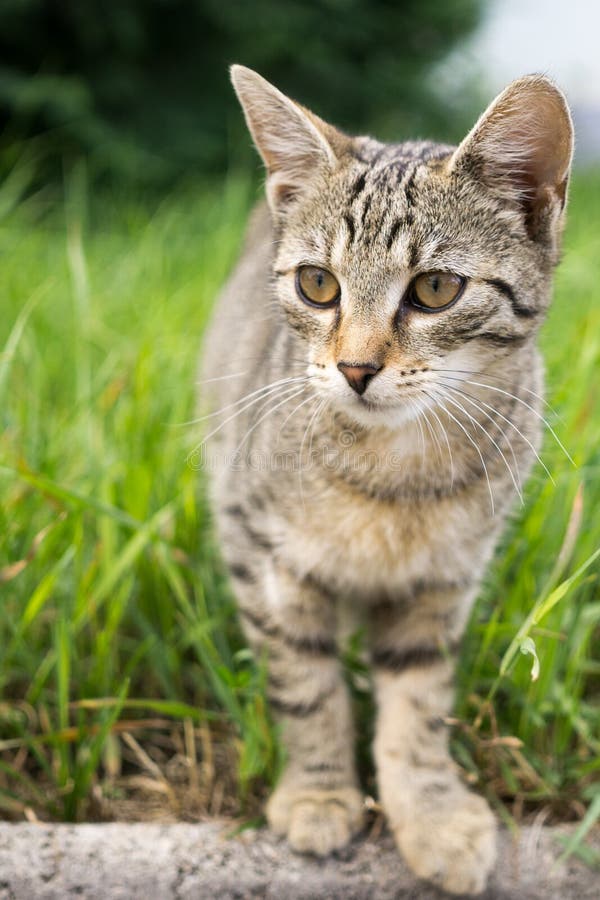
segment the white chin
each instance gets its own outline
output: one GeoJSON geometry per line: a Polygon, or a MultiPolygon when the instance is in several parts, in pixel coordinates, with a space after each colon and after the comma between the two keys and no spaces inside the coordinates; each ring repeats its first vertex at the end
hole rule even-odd
{"type": "Polygon", "coordinates": [[[397,429],[416,419],[420,411],[416,403],[411,404],[401,403],[388,406],[372,404],[358,400],[344,403],[344,412],[352,417],[360,426],[367,427],[384,426],[393,430],[397,429]]]}

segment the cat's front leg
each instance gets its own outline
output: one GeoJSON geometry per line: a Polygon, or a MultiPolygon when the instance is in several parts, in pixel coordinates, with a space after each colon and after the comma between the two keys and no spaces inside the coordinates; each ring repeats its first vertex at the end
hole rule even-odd
{"type": "Polygon", "coordinates": [[[353,730],[350,703],[336,651],[334,601],[312,584],[299,582],[288,570],[274,567],[259,590],[245,591],[239,605],[242,621],[253,645],[268,656],[268,689],[271,708],[281,726],[286,762],[282,776],[267,806],[267,818],[273,831],[286,837],[296,851],[325,855],[346,845],[362,825],[363,799],[358,787],[354,766],[353,730]]]}
{"type": "Polygon", "coordinates": [[[420,877],[431,881],[450,892],[460,894],[476,894],[482,891],[496,858],[496,822],[485,800],[466,788],[449,754],[447,728],[443,720],[451,711],[453,699],[453,669],[452,650],[464,615],[452,616],[452,597],[432,596],[419,598],[418,606],[407,612],[391,606],[380,616],[375,615],[372,653],[378,709],[375,749],[380,798],[400,850],[411,869],[420,877]]]}

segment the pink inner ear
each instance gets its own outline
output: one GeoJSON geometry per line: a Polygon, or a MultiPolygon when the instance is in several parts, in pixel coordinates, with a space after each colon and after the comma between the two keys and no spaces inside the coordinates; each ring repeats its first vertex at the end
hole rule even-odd
{"type": "Polygon", "coordinates": [[[268,171],[267,194],[272,207],[286,203],[305,189],[319,171],[336,164],[336,156],[327,138],[336,131],[284,94],[256,73],[236,65],[232,70],[232,78],[251,133],[268,171]]]}
{"type": "Polygon", "coordinates": [[[532,239],[552,239],[553,231],[557,225],[557,218],[565,202],[573,142],[571,119],[565,99],[549,80],[541,76],[526,76],[510,85],[491,105],[459,147],[453,158],[453,166],[463,166],[499,196],[517,203],[522,207],[528,233],[532,239]]]}
{"type": "MultiPolygon", "coordinates": [[[[534,109],[530,111],[524,110],[517,112],[517,126],[513,141],[522,145],[525,152],[525,174],[530,187],[533,191],[549,187],[557,187],[564,182],[570,161],[571,150],[570,129],[563,127],[564,112],[559,106],[555,97],[546,95],[539,98],[534,109]]],[[[508,136],[512,130],[509,124],[508,136]]]]}
{"type": "Polygon", "coordinates": [[[493,188],[495,178],[501,182],[497,187],[512,189],[515,195],[531,199],[545,195],[548,188],[564,199],[566,181],[570,166],[572,146],[572,130],[569,115],[562,97],[547,81],[538,82],[526,80],[508,89],[505,97],[501,96],[477,128],[472,137],[473,148],[484,156],[487,180],[493,188]]]}

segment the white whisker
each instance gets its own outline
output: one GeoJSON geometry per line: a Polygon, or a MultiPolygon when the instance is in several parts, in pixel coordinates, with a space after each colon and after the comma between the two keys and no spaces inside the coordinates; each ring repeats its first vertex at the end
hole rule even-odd
{"type": "MultiPolygon", "coordinates": [[[[468,432],[461,422],[452,414],[441,401],[439,404],[444,411],[458,426],[463,432],[478,454],[482,465],[486,480],[490,498],[491,512],[493,516],[495,513],[494,498],[487,468],[484,458],[478,445],[468,432]]],[[[427,391],[423,390],[426,395],[436,403],[435,399],[427,391]]]]}
{"type": "Polygon", "coordinates": [[[428,410],[433,415],[442,430],[442,431],[447,447],[450,465],[451,480],[450,483],[452,488],[454,482],[455,474],[453,457],[450,442],[448,437],[447,430],[433,407],[428,410]]]}
{"type": "Polygon", "coordinates": [[[251,398],[255,398],[243,408],[238,411],[240,413],[247,409],[267,396],[290,384],[308,380],[306,376],[298,376],[293,378],[286,378],[261,387],[247,394],[243,397],[217,410],[194,419],[183,423],[179,423],[179,427],[194,425],[215,417],[246,402],[251,398]]]}
{"type": "Polygon", "coordinates": [[[247,371],[228,374],[206,379],[199,381],[195,383],[198,387],[206,384],[224,380],[242,376],[248,373],[248,369],[247,371]]]}
{"type": "MultiPolygon", "coordinates": [[[[461,390],[441,379],[444,388],[460,396],[481,413],[493,426],[497,428],[508,446],[513,461],[517,479],[521,490],[523,485],[518,461],[512,443],[505,430],[496,419],[492,416],[467,392],[461,390]]],[[[498,413],[498,411],[488,405],[490,409],[515,428],[514,424],[510,420],[498,413]]]]}
{"type": "Polygon", "coordinates": [[[277,436],[278,441],[283,429],[287,423],[300,408],[311,400],[315,398],[316,394],[312,394],[310,397],[306,398],[297,405],[286,417],[279,428],[277,436]]]}
{"type": "Polygon", "coordinates": [[[505,455],[498,443],[481,423],[465,409],[463,405],[448,395],[447,388],[443,392],[442,396],[468,417],[484,434],[493,445],[503,461],[505,465],[522,504],[524,503],[523,495],[521,488],[505,455]]]}
{"type": "Polygon", "coordinates": [[[520,403],[528,409],[542,421],[548,429],[556,442],[573,466],[576,466],[575,462],[546,418],[532,406],[524,400],[508,391],[497,387],[480,382],[467,379],[462,379],[447,375],[446,377],[459,381],[464,384],[481,387],[491,390],[513,399],[520,403]]]}
{"type": "MultiPolygon", "coordinates": [[[[310,459],[310,454],[312,447],[312,430],[313,424],[326,405],[327,400],[323,399],[317,404],[311,416],[303,435],[299,453],[299,479],[300,493],[302,505],[304,508],[303,480],[302,482],[303,465],[302,458],[304,442],[307,435],[310,431],[310,439],[308,459],[310,459]]],[[[315,395],[315,399],[319,399],[318,395],[315,395]]]]}
{"type": "Polygon", "coordinates": [[[327,403],[326,398],[323,398],[321,404],[317,407],[316,414],[314,412],[311,422],[309,434],[310,435],[308,451],[307,457],[310,460],[312,452],[312,444],[314,436],[314,430],[317,422],[325,407],[327,403]]]}
{"type": "Polygon", "coordinates": [[[300,446],[299,455],[299,460],[300,472],[302,469],[302,461],[304,444],[307,437],[316,413],[320,409],[320,404],[317,404],[305,428],[300,446]]]}
{"type": "Polygon", "coordinates": [[[420,459],[421,470],[422,474],[424,471],[426,456],[425,438],[420,418],[420,410],[419,405],[414,399],[407,397],[406,399],[409,403],[411,409],[417,410],[414,416],[414,420],[419,430],[420,450],[421,450],[420,459]]]}
{"type": "MultiPolygon", "coordinates": [[[[249,408],[265,399],[265,395],[264,393],[257,397],[256,397],[240,409],[236,410],[232,415],[228,417],[207,435],[204,436],[198,447],[203,445],[212,437],[216,434],[227,424],[249,408]]],[[[271,396],[274,394],[280,395],[280,386],[270,388],[267,396],[271,396]]],[[[289,387],[290,390],[298,388],[296,383],[293,387],[289,387]]],[[[286,385],[284,388],[288,389],[286,385]]]]}
{"type": "Polygon", "coordinates": [[[516,432],[528,445],[535,455],[538,461],[545,471],[554,486],[556,483],[550,471],[534,445],[531,441],[518,427],[511,419],[504,415],[492,405],[478,397],[476,401],[468,392],[447,384],[445,384],[446,388],[459,393],[474,405],[480,404],[490,410],[492,413],[500,418],[513,428],[516,432]]]}
{"type": "Polygon", "coordinates": [[[283,400],[275,405],[270,407],[267,412],[260,416],[256,422],[248,429],[242,440],[235,449],[232,456],[234,459],[248,438],[263,420],[269,416],[283,405],[301,394],[305,389],[307,385],[305,384],[300,388],[296,385],[287,388],[279,394],[275,399],[279,399],[282,395],[286,395],[283,400]]]}
{"type": "Polygon", "coordinates": [[[436,453],[441,464],[443,461],[443,455],[441,445],[437,433],[428,418],[426,409],[422,408],[419,412],[427,429],[428,433],[431,437],[431,440],[436,449],[436,453]]]}
{"type": "MultiPolygon", "coordinates": [[[[497,381],[506,384],[508,379],[484,371],[472,370],[446,369],[431,369],[431,371],[464,375],[473,375],[497,381]]],[[[530,389],[520,386],[520,390],[524,391],[545,405],[551,413],[556,414],[556,412],[548,401],[541,395],[530,389]]]]}

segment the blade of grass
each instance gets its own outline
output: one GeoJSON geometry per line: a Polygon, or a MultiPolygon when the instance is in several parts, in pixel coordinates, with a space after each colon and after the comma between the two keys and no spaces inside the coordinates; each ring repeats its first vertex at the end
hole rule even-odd
{"type": "Polygon", "coordinates": [[[499,677],[494,684],[494,690],[490,691],[489,699],[493,696],[500,680],[508,671],[519,651],[523,641],[529,634],[533,626],[537,625],[548,614],[552,608],[562,600],[581,577],[600,556],[600,549],[598,547],[572,575],[556,587],[549,595],[540,597],[518,630],[505,653],[502,659],[499,671],[499,677]]]}
{"type": "MultiPolygon", "coordinates": [[[[568,857],[580,850],[586,837],[594,825],[600,821],[600,792],[598,792],[594,798],[586,814],[577,828],[567,843],[564,851],[556,861],[552,869],[555,870],[558,866],[566,861],[568,857]]],[[[600,867],[600,854],[596,854],[595,864],[600,867]]]]}

